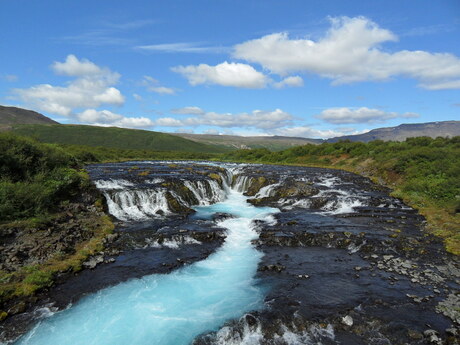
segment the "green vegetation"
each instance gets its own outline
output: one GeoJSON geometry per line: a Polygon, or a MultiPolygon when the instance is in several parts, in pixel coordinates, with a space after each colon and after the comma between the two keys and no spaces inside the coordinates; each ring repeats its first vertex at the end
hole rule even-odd
{"type": "Polygon", "coordinates": [[[79,162],[83,164],[106,162],[116,162],[134,160],[207,160],[217,157],[216,153],[196,152],[170,151],[134,150],[136,149],[124,149],[101,147],[95,147],[79,145],[59,145],[59,147],[64,149],[68,153],[72,155],[79,162]]]}
{"type": "Polygon", "coordinates": [[[177,151],[199,153],[220,153],[229,151],[229,149],[201,143],[164,133],[143,130],[139,130],[110,127],[102,127],[79,125],[28,125],[13,125],[12,132],[16,134],[25,136],[32,137],[42,142],[72,145],[80,145],[121,149],[127,150],[168,151],[177,151]]]}
{"type": "Polygon", "coordinates": [[[220,158],[230,161],[317,166],[323,167],[344,169],[368,176],[377,182],[385,184],[393,189],[393,195],[399,197],[412,206],[419,209],[429,222],[431,231],[445,239],[447,250],[460,255],[460,137],[455,137],[450,139],[442,138],[417,137],[408,139],[404,142],[392,142],[374,141],[367,143],[345,141],[336,143],[326,143],[319,145],[308,145],[296,147],[277,152],[272,152],[266,149],[240,150],[225,154],[220,158]]]}
{"type": "Polygon", "coordinates": [[[23,218],[40,216],[54,210],[60,202],[76,195],[83,186],[89,182],[84,173],[72,168],[76,166],[77,160],[60,148],[38,143],[30,139],[17,137],[3,133],[0,137],[0,221],[10,221],[23,218]]]}

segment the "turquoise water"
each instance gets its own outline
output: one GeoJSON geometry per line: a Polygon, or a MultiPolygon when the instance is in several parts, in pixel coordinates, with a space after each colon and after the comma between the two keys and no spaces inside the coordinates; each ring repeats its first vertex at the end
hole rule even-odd
{"type": "Polygon", "coordinates": [[[196,336],[204,332],[218,329],[225,321],[242,316],[246,311],[262,308],[264,292],[256,283],[254,278],[261,255],[251,244],[252,239],[257,238],[257,234],[251,226],[254,219],[273,220],[270,215],[279,210],[271,208],[257,208],[247,203],[243,195],[231,190],[227,199],[223,202],[208,206],[197,207],[197,216],[206,218],[216,212],[230,213],[238,217],[219,222],[219,225],[228,229],[226,241],[218,251],[206,259],[166,275],[156,274],[133,280],[102,290],[81,300],[70,308],[41,321],[27,334],[20,339],[16,344],[77,345],[155,344],[170,345],[189,344],[196,336]]]}

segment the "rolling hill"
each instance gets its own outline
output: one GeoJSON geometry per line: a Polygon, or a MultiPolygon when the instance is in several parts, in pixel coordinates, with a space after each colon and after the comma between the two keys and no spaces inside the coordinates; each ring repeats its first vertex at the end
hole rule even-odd
{"type": "Polygon", "coordinates": [[[318,139],[312,139],[296,137],[274,136],[247,136],[249,137],[242,136],[222,135],[200,134],[174,133],[173,135],[206,144],[217,145],[233,149],[243,149],[266,148],[275,151],[283,150],[290,147],[311,144],[319,144],[324,140],[318,139]]]}
{"type": "Polygon", "coordinates": [[[124,149],[163,151],[201,152],[205,153],[219,153],[229,151],[228,148],[209,145],[189,140],[169,134],[151,131],[129,129],[114,127],[100,127],[84,125],[45,125],[23,124],[21,125],[13,125],[11,131],[19,135],[33,137],[42,142],[75,145],[81,145],[106,147],[124,149]]]}
{"type": "Polygon", "coordinates": [[[412,124],[402,124],[395,127],[377,128],[363,134],[335,137],[327,140],[327,142],[336,142],[341,140],[345,140],[367,142],[374,140],[393,141],[403,141],[407,138],[412,137],[428,136],[433,138],[440,137],[451,137],[460,135],[460,121],[441,121],[439,122],[435,122],[412,124]]]}

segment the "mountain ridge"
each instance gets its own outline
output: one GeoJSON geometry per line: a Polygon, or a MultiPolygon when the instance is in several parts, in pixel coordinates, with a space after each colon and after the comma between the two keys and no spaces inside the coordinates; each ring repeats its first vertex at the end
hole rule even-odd
{"type": "Polygon", "coordinates": [[[403,141],[410,137],[426,136],[434,138],[439,136],[444,137],[460,136],[460,121],[450,120],[452,121],[441,121],[410,124],[401,124],[397,126],[377,128],[366,133],[360,134],[336,137],[328,139],[325,142],[335,142],[344,140],[368,142],[373,140],[396,141],[403,141]]]}

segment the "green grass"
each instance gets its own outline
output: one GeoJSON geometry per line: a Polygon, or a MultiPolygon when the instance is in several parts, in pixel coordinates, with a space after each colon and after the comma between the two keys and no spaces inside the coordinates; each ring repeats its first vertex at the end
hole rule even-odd
{"type": "Polygon", "coordinates": [[[169,134],[143,130],[139,130],[110,127],[102,127],[79,125],[13,125],[12,132],[16,134],[34,138],[42,142],[73,145],[82,145],[96,147],[102,147],[133,150],[164,151],[176,151],[196,153],[219,153],[228,152],[229,149],[217,146],[200,143],[169,134]]]}

